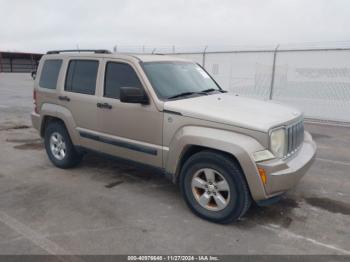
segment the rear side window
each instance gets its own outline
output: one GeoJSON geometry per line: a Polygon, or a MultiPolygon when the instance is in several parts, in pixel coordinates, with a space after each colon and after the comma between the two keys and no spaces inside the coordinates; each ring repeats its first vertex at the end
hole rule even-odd
{"type": "Polygon", "coordinates": [[[95,95],[97,74],[98,70],[98,61],[92,60],[71,60],[69,64],[66,78],[65,89],[67,91],[85,94],[95,95]]]}
{"type": "Polygon", "coordinates": [[[108,62],[106,68],[105,79],[105,83],[104,96],[106,97],[118,99],[120,98],[120,87],[135,87],[142,88],[142,85],[136,73],[133,68],[129,65],[124,63],[108,62]]]}
{"type": "Polygon", "coordinates": [[[39,84],[40,87],[45,88],[52,89],[56,89],[57,83],[58,78],[62,63],[62,60],[56,59],[54,60],[46,60],[44,63],[41,73],[39,84]]]}

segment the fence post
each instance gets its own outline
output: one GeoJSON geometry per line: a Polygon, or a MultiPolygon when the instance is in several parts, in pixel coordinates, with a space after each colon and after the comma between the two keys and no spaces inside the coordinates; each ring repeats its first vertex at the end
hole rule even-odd
{"type": "Polygon", "coordinates": [[[2,54],[0,51],[0,72],[3,72],[3,63],[2,58],[2,54]]]}
{"type": "Polygon", "coordinates": [[[208,47],[209,46],[205,46],[203,53],[202,66],[204,68],[205,68],[205,64],[206,60],[205,62],[206,56],[206,51],[208,47]]]}
{"type": "Polygon", "coordinates": [[[273,91],[275,78],[276,62],[276,58],[279,46],[279,44],[278,44],[275,49],[274,51],[273,62],[272,70],[271,81],[269,97],[269,100],[272,100],[273,95],[273,91]]]}
{"type": "Polygon", "coordinates": [[[35,70],[35,66],[33,54],[31,54],[31,60],[32,70],[34,71],[35,70]]]}
{"type": "Polygon", "coordinates": [[[11,57],[9,61],[10,61],[10,71],[12,74],[13,70],[13,62],[11,57]]]}

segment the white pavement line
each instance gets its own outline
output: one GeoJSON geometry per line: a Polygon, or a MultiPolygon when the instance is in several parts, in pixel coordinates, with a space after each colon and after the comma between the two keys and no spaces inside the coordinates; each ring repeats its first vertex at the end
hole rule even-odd
{"type": "Polygon", "coordinates": [[[18,236],[20,237],[13,238],[8,240],[0,241],[0,245],[5,244],[6,244],[18,241],[18,240],[22,240],[25,238],[22,236],[18,236]]]}
{"type": "Polygon", "coordinates": [[[271,231],[275,232],[275,233],[284,235],[288,237],[304,240],[314,244],[315,245],[330,249],[331,249],[338,252],[343,254],[350,255],[350,251],[348,250],[343,249],[336,246],[320,242],[314,239],[310,238],[300,235],[297,234],[282,228],[279,226],[274,224],[271,224],[267,225],[260,225],[264,228],[271,231]]]}
{"type": "Polygon", "coordinates": [[[107,227],[92,229],[90,229],[74,230],[67,232],[62,232],[54,234],[46,235],[44,235],[48,237],[49,236],[53,237],[60,236],[75,236],[79,234],[85,233],[98,232],[104,231],[108,231],[116,229],[119,229],[123,226],[113,226],[111,227],[107,227]]]}
{"type": "Polygon", "coordinates": [[[43,236],[39,233],[33,230],[17,220],[15,218],[11,217],[4,212],[0,212],[0,221],[21,235],[34,243],[46,251],[50,254],[55,255],[65,255],[69,254],[68,252],[53,242],[49,240],[43,236]]]}
{"type": "Polygon", "coordinates": [[[316,160],[327,162],[337,164],[345,165],[350,166],[350,163],[348,162],[339,161],[326,159],[320,158],[316,158],[316,160]]]}

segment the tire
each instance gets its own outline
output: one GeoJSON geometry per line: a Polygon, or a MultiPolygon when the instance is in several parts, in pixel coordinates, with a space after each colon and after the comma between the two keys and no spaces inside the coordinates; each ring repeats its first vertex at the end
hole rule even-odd
{"type": "Polygon", "coordinates": [[[237,220],[243,216],[248,210],[252,201],[249,189],[244,175],[239,165],[232,159],[228,156],[222,153],[208,150],[197,153],[192,156],[185,162],[180,175],[180,185],[182,194],[187,204],[193,213],[204,219],[208,220],[212,222],[226,224],[237,220]],[[212,178],[208,183],[207,178],[208,176],[212,178]]]}
{"type": "Polygon", "coordinates": [[[75,166],[80,163],[81,159],[82,159],[82,155],[77,152],[63,123],[56,121],[54,122],[50,122],[46,128],[44,138],[45,148],[48,156],[52,163],[57,167],[64,169],[70,168],[75,166]],[[59,141],[60,138],[62,142],[58,148],[57,146],[58,142],[53,141],[59,141]],[[52,149],[55,145],[56,143],[56,149],[52,149]],[[56,138],[56,140],[53,139],[56,138]],[[62,149],[63,150],[57,150],[62,149]]]}

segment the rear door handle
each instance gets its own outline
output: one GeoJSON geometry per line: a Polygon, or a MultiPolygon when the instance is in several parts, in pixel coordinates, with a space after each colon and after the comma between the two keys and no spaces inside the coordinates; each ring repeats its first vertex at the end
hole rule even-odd
{"type": "Polygon", "coordinates": [[[59,96],[58,98],[60,99],[58,100],[65,101],[69,102],[70,100],[70,98],[66,96],[59,96]]]}
{"type": "Polygon", "coordinates": [[[97,103],[97,107],[100,108],[112,109],[112,105],[111,105],[107,103],[97,103]]]}

